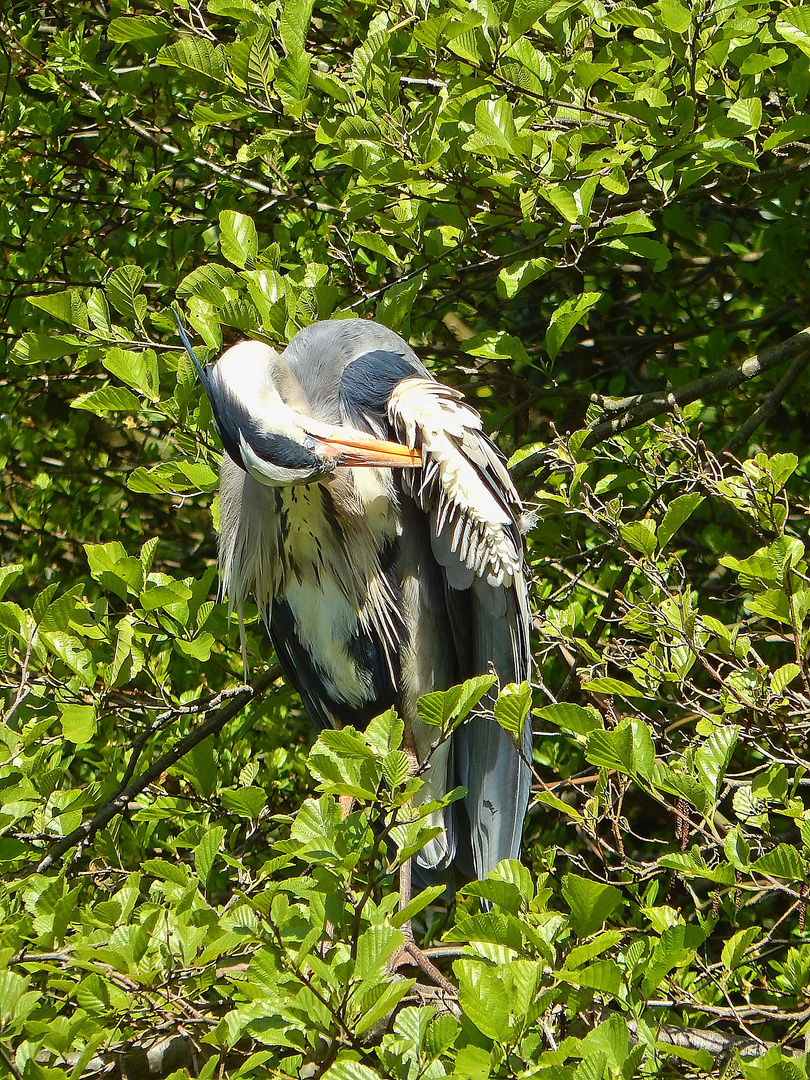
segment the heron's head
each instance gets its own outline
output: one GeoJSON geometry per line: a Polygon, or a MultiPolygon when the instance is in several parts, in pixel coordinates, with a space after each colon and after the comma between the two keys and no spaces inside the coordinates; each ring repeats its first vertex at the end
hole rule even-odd
{"type": "Polygon", "coordinates": [[[284,358],[268,345],[255,341],[243,341],[227,350],[212,369],[206,371],[197,366],[211,405],[217,428],[226,450],[236,463],[263,485],[284,486],[312,482],[326,477],[338,466],[412,467],[421,464],[419,453],[397,443],[384,441],[352,428],[325,424],[314,416],[301,386],[284,358]]]}

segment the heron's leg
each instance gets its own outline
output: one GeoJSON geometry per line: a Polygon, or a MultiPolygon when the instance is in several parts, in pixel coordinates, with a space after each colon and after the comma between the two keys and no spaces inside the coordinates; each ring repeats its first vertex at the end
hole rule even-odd
{"type": "MultiPolygon", "coordinates": [[[[440,988],[455,995],[458,990],[439,970],[416,943],[410,919],[401,927],[406,940],[389,961],[389,968],[392,973],[405,964],[412,964],[418,967],[440,988]]],[[[412,884],[412,861],[409,857],[401,865],[399,871],[399,911],[403,910],[411,900],[412,884]]],[[[406,744],[405,749],[409,759],[409,773],[414,776],[420,766],[415,751],[406,744]]]]}
{"type": "MultiPolygon", "coordinates": [[[[457,989],[429,959],[415,941],[411,922],[409,919],[401,928],[405,936],[405,941],[389,961],[390,972],[397,971],[400,967],[410,964],[417,966],[440,988],[454,995],[457,993],[457,989]]],[[[399,872],[400,896],[399,907],[401,911],[410,900],[412,870],[410,857],[401,866],[399,872]]]]}

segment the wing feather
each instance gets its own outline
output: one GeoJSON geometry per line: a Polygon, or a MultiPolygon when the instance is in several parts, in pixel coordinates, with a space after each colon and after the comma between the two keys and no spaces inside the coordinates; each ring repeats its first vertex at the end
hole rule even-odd
{"type": "MultiPolygon", "coordinates": [[[[521,502],[499,451],[484,433],[480,416],[453,390],[426,378],[407,378],[398,384],[388,401],[389,420],[399,439],[422,453],[424,468],[402,475],[403,486],[429,518],[432,553],[442,569],[448,613],[462,679],[485,672],[493,665],[502,684],[529,678],[529,608],[520,528],[521,502]]],[[[475,716],[455,734],[456,779],[468,789],[465,804],[471,828],[467,872],[482,877],[502,858],[517,857],[530,788],[531,728],[528,718],[518,746],[490,715],[475,716]]]]}

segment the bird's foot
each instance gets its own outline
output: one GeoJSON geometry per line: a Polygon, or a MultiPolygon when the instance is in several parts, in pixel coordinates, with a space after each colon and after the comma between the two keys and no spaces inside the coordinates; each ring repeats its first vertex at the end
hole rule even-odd
{"type": "Polygon", "coordinates": [[[458,994],[457,989],[453,984],[432,962],[417,944],[409,927],[406,927],[406,940],[389,961],[389,968],[392,973],[397,971],[404,966],[416,966],[434,983],[443,990],[454,995],[458,994]]]}
{"type": "MultiPolygon", "coordinates": [[[[403,966],[409,965],[418,967],[440,989],[452,995],[457,995],[457,988],[445,977],[416,943],[410,919],[401,926],[406,940],[389,961],[389,969],[392,974],[403,966]]],[[[399,872],[400,898],[399,904],[400,912],[406,908],[411,898],[412,886],[412,862],[409,857],[400,865],[399,872]]],[[[410,751],[412,771],[416,771],[417,759],[415,753],[410,751]]]]}

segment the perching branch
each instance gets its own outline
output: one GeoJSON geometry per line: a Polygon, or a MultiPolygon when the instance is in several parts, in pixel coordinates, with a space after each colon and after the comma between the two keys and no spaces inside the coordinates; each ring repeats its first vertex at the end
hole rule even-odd
{"type": "Polygon", "coordinates": [[[739,386],[743,382],[775,367],[786,361],[806,353],[810,360],[810,328],[806,328],[786,341],[745,360],[742,364],[725,369],[671,390],[663,390],[622,399],[616,399],[611,405],[605,404],[606,411],[617,411],[620,415],[596,425],[585,439],[584,446],[592,448],[605,439],[678,407],[682,407],[708,395],[739,386]]]}
{"type": "Polygon", "coordinates": [[[810,350],[799,354],[766,399],[729,440],[724,447],[724,452],[735,454],[740,447],[744,446],[759,426],[774,415],[791,388],[803,373],[810,361],[810,350]]]}
{"type": "MultiPolygon", "coordinates": [[[[658,416],[715,393],[737,387],[747,380],[772,369],[789,360],[795,362],[763,404],[727,445],[726,450],[733,450],[744,442],[760,424],[775,412],[779,404],[810,361],[810,326],[786,340],[736,365],[673,389],[664,389],[621,398],[610,398],[592,394],[590,401],[601,406],[605,413],[614,415],[591,429],[583,444],[588,450],[609,438],[658,416]]],[[[544,462],[545,450],[541,449],[518,462],[510,471],[517,480],[528,476],[544,462]]]]}
{"type": "Polygon", "coordinates": [[[157,779],[168,769],[208,737],[219,732],[227,722],[237,715],[250,700],[264,693],[282,674],[280,665],[274,665],[248,685],[236,690],[204,721],[180,740],[150,766],[119,790],[117,794],[97,810],[93,817],[59,840],[43,858],[37,866],[37,873],[44,873],[71,848],[87,842],[116,816],[124,812],[132,799],[157,779]]]}
{"type": "MultiPolygon", "coordinates": [[[[705,1050],[720,1060],[729,1058],[734,1052],[751,1056],[761,1056],[774,1044],[759,1042],[754,1038],[706,1029],[687,1027],[679,1027],[673,1024],[662,1024],[656,1031],[656,1037],[661,1042],[695,1051],[705,1050]]],[[[637,1036],[637,1023],[631,1019],[627,1024],[632,1036],[637,1036]]]]}

